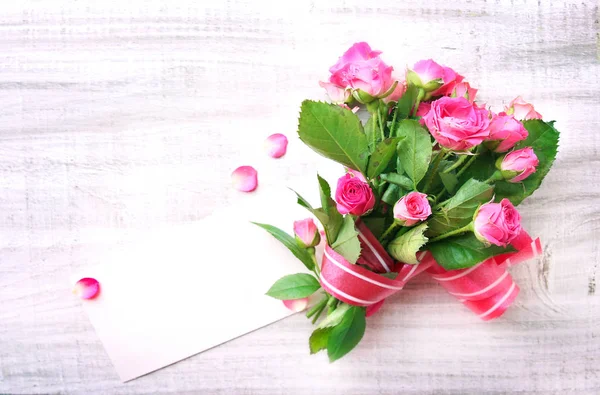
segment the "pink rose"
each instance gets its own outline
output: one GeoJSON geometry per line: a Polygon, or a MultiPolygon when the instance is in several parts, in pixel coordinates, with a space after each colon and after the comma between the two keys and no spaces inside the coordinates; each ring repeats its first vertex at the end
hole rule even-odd
{"type": "Polygon", "coordinates": [[[390,95],[383,98],[384,103],[388,103],[393,101],[396,102],[403,96],[406,90],[406,81],[402,80],[402,79],[392,75],[392,77],[394,81],[398,81],[398,83],[395,88],[390,95]]]}
{"type": "Polygon", "coordinates": [[[293,226],[296,240],[299,245],[304,248],[313,247],[320,243],[320,234],[315,223],[312,218],[307,218],[303,220],[295,221],[293,226]]]}
{"type": "Polygon", "coordinates": [[[525,179],[530,175],[536,172],[536,169],[539,164],[539,161],[534,151],[530,146],[525,148],[513,151],[505,155],[500,164],[500,169],[503,175],[508,182],[516,183],[525,179]]]}
{"type": "Polygon", "coordinates": [[[360,216],[370,211],[375,206],[375,197],[368,183],[349,173],[339,178],[337,186],[335,199],[337,203],[337,210],[342,214],[349,214],[360,216]]]}
{"type": "Polygon", "coordinates": [[[474,226],[474,232],[477,238],[484,243],[505,247],[520,233],[521,229],[520,223],[521,219],[520,215],[509,200],[505,198],[499,203],[488,203],[481,206],[475,215],[474,226]]]}
{"type": "Polygon", "coordinates": [[[521,122],[516,119],[512,116],[504,115],[501,113],[500,115],[496,115],[492,118],[489,129],[490,130],[490,134],[487,140],[497,142],[497,146],[492,150],[496,152],[505,152],[512,148],[516,143],[525,139],[528,137],[528,132],[524,127],[521,122]]]}
{"type": "Polygon", "coordinates": [[[455,151],[465,151],[479,144],[489,136],[489,112],[484,108],[480,108],[466,99],[461,97],[453,98],[447,97],[443,97],[431,103],[431,109],[423,118],[426,125],[433,136],[440,145],[455,151]]]}
{"type": "Polygon", "coordinates": [[[368,44],[364,42],[360,42],[355,44],[342,55],[334,66],[330,68],[331,75],[329,79],[331,86],[326,82],[320,84],[326,87],[328,91],[333,90],[332,86],[338,89],[337,93],[332,94],[338,99],[341,98],[339,90],[359,90],[356,94],[360,97],[364,97],[361,92],[365,93],[373,98],[381,98],[390,94],[395,81],[392,77],[392,73],[393,67],[386,65],[379,56],[381,52],[372,50],[368,44]]]}
{"type": "Polygon", "coordinates": [[[542,119],[542,115],[540,113],[536,112],[533,105],[527,102],[520,96],[516,97],[518,98],[513,99],[505,109],[506,114],[513,115],[516,119],[521,120],[538,119],[542,119]]]}
{"type": "Polygon", "coordinates": [[[431,103],[427,102],[421,102],[417,110],[416,116],[420,117],[419,122],[422,126],[426,126],[424,118],[425,115],[430,111],[431,107],[431,103]]]}
{"type": "Polygon", "coordinates": [[[472,88],[468,82],[461,82],[456,84],[453,89],[451,93],[451,97],[462,97],[466,98],[469,102],[474,102],[478,89],[472,88]]]}
{"type": "Polygon", "coordinates": [[[419,222],[427,219],[432,213],[430,205],[426,194],[417,192],[410,192],[399,200],[394,206],[393,211],[394,218],[400,222],[404,226],[411,226],[419,222]]]}
{"type": "Polygon", "coordinates": [[[415,85],[423,89],[427,92],[431,92],[431,96],[442,96],[449,95],[452,91],[457,83],[461,82],[465,78],[447,66],[442,66],[430,59],[417,62],[407,74],[409,81],[415,85]]]}

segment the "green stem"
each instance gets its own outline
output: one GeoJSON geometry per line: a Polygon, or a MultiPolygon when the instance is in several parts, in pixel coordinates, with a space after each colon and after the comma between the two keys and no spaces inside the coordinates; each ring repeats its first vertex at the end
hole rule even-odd
{"type": "Polygon", "coordinates": [[[436,173],[439,167],[440,163],[442,159],[445,155],[447,151],[443,148],[442,148],[436,156],[436,157],[433,164],[432,170],[429,174],[426,181],[423,191],[423,193],[427,193],[433,181],[434,176],[436,173]]]}
{"type": "Polygon", "coordinates": [[[305,317],[309,318],[316,314],[320,308],[321,310],[325,307],[329,299],[327,295],[324,297],[317,303],[308,310],[305,317]]]}
{"type": "Polygon", "coordinates": [[[438,193],[435,197],[435,202],[439,202],[438,201],[444,194],[447,190],[444,186],[440,193],[438,193]]]}
{"type": "Polygon", "coordinates": [[[320,270],[316,257],[315,253],[315,249],[316,248],[312,247],[308,249],[308,250],[314,264],[314,268],[313,270],[317,277],[318,278],[320,278],[320,270]]]}
{"type": "Polygon", "coordinates": [[[392,121],[390,129],[390,134],[393,136],[395,132],[395,128],[398,112],[398,103],[396,103],[396,107],[394,111],[394,115],[392,121]]]}
{"type": "Polygon", "coordinates": [[[332,297],[328,300],[327,304],[328,312],[327,310],[327,315],[329,315],[336,309],[338,304],[338,300],[334,297],[332,297]]]}
{"type": "Polygon", "coordinates": [[[499,181],[504,179],[504,177],[502,175],[501,171],[497,170],[492,174],[492,176],[483,182],[490,184],[496,181],[499,181]]]}
{"type": "Polygon", "coordinates": [[[419,90],[413,111],[412,117],[416,117],[417,112],[420,105],[421,100],[423,99],[425,95],[425,91],[423,89],[419,89],[419,90]]]}
{"type": "Polygon", "coordinates": [[[429,243],[438,241],[453,236],[468,232],[473,231],[473,224],[472,222],[467,225],[463,227],[447,233],[441,235],[429,240],[429,243]]]}
{"type": "MultiPolygon", "coordinates": [[[[314,316],[312,320],[312,324],[315,324],[318,319],[327,306],[327,302],[320,307],[314,316]]],[[[329,301],[329,296],[327,296],[327,298],[325,300],[329,301]]]]}
{"type": "Polygon", "coordinates": [[[383,124],[383,120],[382,118],[380,109],[378,109],[377,112],[378,115],[377,118],[379,125],[382,141],[385,140],[385,132],[383,124]]]}
{"type": "Polygon", "coordinates": [[[461,155],[455,163],[449,167],[445,169],[443,173],[448,173],[460,166],[463,162],[467,159],[468,155],[461,155]]]}
{"type": "Polygon", "coordinates": [[[385,240],[389,234],[399,226],[400,226],[400,223],[395,221],[394,221],[390,227],[384,232],[380,239],[383,240],[385,240]]]}
{"type": "Polygon", "coordinates": [[[469,160],[456,174],[457,178],[459,177],[473,164],[477,157],[477,155],[473,155],[469,160]]]}

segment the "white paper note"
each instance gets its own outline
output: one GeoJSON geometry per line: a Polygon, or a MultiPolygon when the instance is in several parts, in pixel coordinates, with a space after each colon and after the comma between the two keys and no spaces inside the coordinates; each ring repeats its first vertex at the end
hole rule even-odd
{"type": "MultiPolygon", "coordinates": [[[[284,275],[306,271],[303,265],[280,243],[264,230],[250,223],[249,220],[272,224],[292,233],[293,220],[309,217],[308,212],[296,205],[294,194],[285,188],[274,190],[264,190],[243,197],[240,204],[220,211],[197,223],[147,232],[139,244],[131,245],[107,255],[98,266],[77,273],[73,280],[83,277],[94,277],[100,282],[101,292],[96,299],[83,301],[84,308],[122,380],[127,381],[161,368],[262,327],[292,314],[281,302],[265,295],[272,283],[284,275]]],[[[318,186],[311,176],[310,188],[313,192],[318,186]]]]}

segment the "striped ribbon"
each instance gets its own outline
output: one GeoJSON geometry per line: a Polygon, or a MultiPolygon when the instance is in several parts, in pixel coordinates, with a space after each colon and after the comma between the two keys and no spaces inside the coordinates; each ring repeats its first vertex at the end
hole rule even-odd
{"type": "Polygon", "coordinates": [[[426,272],[452,295],[485,321],[501,316],[515,299],[519,292],[519,288],[507,270],[508,267],[538,256],[542,251],[540,239],[533,240],[524,230],[512,243],[517,252],[505,254],[490,258],[472,267],[466,269],[447,271],[440,266],[429,252],[423,252],[418,256],[420,263],[416,265],[403,264],[392,259],[365,224],[358,220],[357,225],[362,251],[357,265],[352,264],[327,245],[324,250],[320,281],[326,291],[340,300],[348,304],[367,307],[367,316],[372,315],[381,308],[386,298],[402,289],[405,284],[420,273],[426,272]],[[386,278],[379,273],[398,272],[394,279],[386,278]],[[359,265],[367,266],[369,270],[359,265]]]}

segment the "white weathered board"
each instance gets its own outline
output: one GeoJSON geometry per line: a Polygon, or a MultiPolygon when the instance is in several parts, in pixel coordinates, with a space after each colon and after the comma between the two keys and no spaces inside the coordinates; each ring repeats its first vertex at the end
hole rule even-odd
{"type": "MultiPolygon", "coordinates": [[[[155,393],[258,394],[373,394],[380,393],[471,394],[516,392],[598,394],[600,390],[600,67],[598,59],[598,7],[594,0],[385,1],[140,1],[4,1],[0,6],[0,393],[137,394],[155,393]],[[563,132],[559,156],[543,187],[520,207],[528,231],[543,238],[544,258],[512,269],[522,291],[516,303],[500,321],[481,322],[432,281],[420,278],[388,302],[381,313],[370,319],[364,341],[352,354],[331,366],[324,355],[308,356],[309,323],[300,314],[128,384],[122,384],[66,281],[71,272],[92,262],[106,249],[148,229],[198,220],[239,196],[229,188],[229,172],[239,164],[256,164],[264,186],[304,172],[316,157],[294,138],[299,102],[306,97],[325,97],[316,83],[350,44],[363,39],[384,52],[384,59],[398,68],[430,56],[466,75],[485,102],[497,109],[520,93],[563,132]],[[278,131],[291,137],[289,154],[276,162],[261,156],[263,138],[278,131]]],[[[222,269],[235,276],[235,265],[222,269]]]]}

